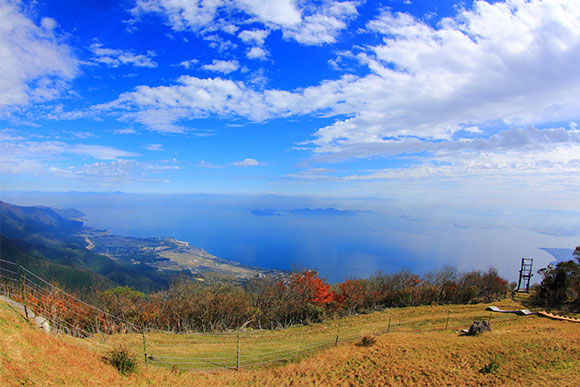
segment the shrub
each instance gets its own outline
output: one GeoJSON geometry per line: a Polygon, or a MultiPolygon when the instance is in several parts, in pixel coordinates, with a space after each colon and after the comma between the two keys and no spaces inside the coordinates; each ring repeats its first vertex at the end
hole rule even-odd
{"type": "Polygon", "coordinates": [[[135,372],[137,368],[137,359],[135,354],[125,345],[122,344],[117,346],[110,351],[107,356],[107,362],[119,371],[123,375],[129,374],[135,372]]]}
{"type": "Polygon", "coordinates": [[[498,361],[494,360],[491,361],[483,366],[479,371],[481,373],[485,374],[494,373],[499,369],[500,365],[498,361]]]}
{"type": "Polygon", "coordinates": [[[374,335],[370,334],[366,334],[361,337],[361,340],[358,345],[361,346],[365,347],[369,347],[375,344],[376,342],[376,338],[374,335]]]}

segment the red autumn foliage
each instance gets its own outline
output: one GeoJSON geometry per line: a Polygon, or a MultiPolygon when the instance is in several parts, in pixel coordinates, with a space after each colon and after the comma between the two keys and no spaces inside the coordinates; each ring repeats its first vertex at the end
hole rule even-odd
{"type": "Polygon", "coordinates": [[[306,270],[292,275],[290,281],[290,286],[299,293],[304,301],[317,305],[323,306],[334,300],[334,293],[331,289],[329,284],[318,277],[318,272],[310,270],[306,270]]]}

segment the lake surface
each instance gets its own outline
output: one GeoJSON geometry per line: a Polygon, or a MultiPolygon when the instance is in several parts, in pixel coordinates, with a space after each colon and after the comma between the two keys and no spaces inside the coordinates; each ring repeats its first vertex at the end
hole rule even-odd
{"type": "Polygon", "coordinates": [[[537,270],[554,259],[540,247],[572,248],[580,242],[577,236],[548,235],[517,225],[506,225],[495,216],[451,210],[439,213],[418,208],[400,208],[386,200],[372,199],[341,199],[246,195],[242,196],[214,195],[156,195],[134,194],[42,193],[2,192],[1,200],[20,205],[41,205],[76,208],[87,215],[86,225],[108,229],[117,234],[136,237],[171,236],[202,248],[217,256],[256,266],[286,270],[296,266],[316,269],[331,282],[341,281],[346,278],[363,277],[378,271],[390,273],[405,268],[422,273],[445,264],[458,266],[462,270],[498,268],[503,276],[512,280],[516,280],[522,256],[535,258],[534,265],[537,270]]]}

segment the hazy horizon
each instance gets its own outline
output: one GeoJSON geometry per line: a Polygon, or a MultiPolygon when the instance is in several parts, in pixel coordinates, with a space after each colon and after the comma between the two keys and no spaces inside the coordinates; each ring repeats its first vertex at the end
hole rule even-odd
{"type": "MultiPolygon", "coordinates": [[[[383,201],[370,200],[285,197],[273,195],[228,195],[186,194],[162,195],[146,194],[9,192],[3,191],[0,200],[19,205],[41,205],[75,208],[85,213],[87,226],[108,229],[119,235],[139,237],[174,237],[205,249],[211,254],[250,265],[283,270],[291,269],[295,265],[316,269],[332,282],[358,277],[366,277],[378,271],[392,273],[405,268],[422,274],[445,265],[457,266],[461,271],[480,270],[496,267],[505,278],[516,281],[521,258],[534,258],[534,272],[556,259],[543,248],[562,248],[571,250],[577,245],[578,235],[564,236],[570,230],[553,228],[548,236],[549,218],[546,213],[536,215],[536,225],[543,228],[536,230],[505,218],[496,218],[491,214],[473,212],[469,218],[462,214],[452,214],[421,216],[419,208],[414,211],[398,209],[383,201]]],[[[520,213],[520,218],[529,219],[530,214],[520,213]]]]}

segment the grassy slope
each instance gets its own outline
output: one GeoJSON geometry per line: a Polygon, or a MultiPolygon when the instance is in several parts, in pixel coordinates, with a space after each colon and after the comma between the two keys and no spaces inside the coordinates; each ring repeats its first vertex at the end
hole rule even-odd
{"type": "MultiPolygon", "coordinates": [[[[49,385],[53,384],[80,385],[147,385],[164,386],[189,385],[397,385],[577,385],[580,375],[580,324],[555,321],[536,317],[524,317],[492,325],[494,330],[479,337],[462,337],[452,330],[418,333],[401,330],[380,336],[374,346],[365,348],[356,346],[352,343],[344,344],[290,364],[263,369],[204,373],[182,372],[175,374],[168,370],[142,366],[137,374],[128,378],[120,376],[109,366],[103,363],[100,354],[106,350],[94,340],[83,340],[47,335],[27,324],[4,303],[0,303],[0,385],[49,385]],[[493,359],[499,363],[499,369],[493,374],[483,374],[478,371],[493,359]]],[[[446,315],[447,307],[402,308],[396,311],[419,323],[422,318],[431,320],[433,316],[446,315]]],[[[484,305],[451,307],[452,313],[463,314],[474,308],[482,309],[484,305]]],[[[514,306],[513,301],[497,304],[506,307],[514,306]]],[[[357,326],[357,318],[350,318],[350,325],[357,326]]],[[[369,316],[360,316],[361,322],[369,316]]]]}

